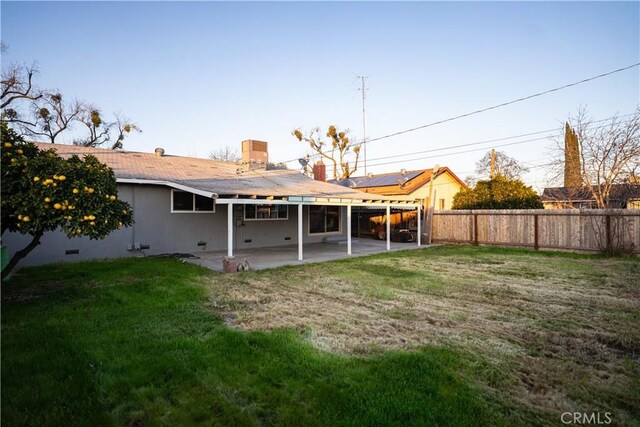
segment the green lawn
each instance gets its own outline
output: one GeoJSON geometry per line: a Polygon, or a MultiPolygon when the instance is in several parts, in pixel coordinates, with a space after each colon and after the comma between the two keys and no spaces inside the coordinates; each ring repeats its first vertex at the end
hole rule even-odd
{"type": "MultiPolygon", "coordinates": [[[[529,381],[547,381],[548,392],[564,391],[576,409],[611,410],[617,422],[632,424],[640,408],[638,367],[638,279],[640,263],[637,259],[616,259],[481,248],[445,247],[226,276],[171,259],[134,259],[21,269],[2,289],[2,425],[408,425],[557,424],[560,412],[533,403],[516,392],[529,381]],[[505,299],[517,301],[529,282],[547,283],[549,270],[565,271],[557,300],[565,298],[572,280],[581,284],[591,326],[575,315],[556,321],[533,305],[527,309],[502,309],[505,299]],[[613,356],[598,351],[595,363],[586,349],[562,348],[576,343],[559,341],[566,331],[581,331],[588,326],[595,335],[604,330],[613,356]],[[542,363],[557,358],[576,370],[579,379],[567,374],[560,389],[535,369],[558,369],[556,365],[542,363]],[[494,324],[519,323],[524,310],[533,335],[512,334],[496,329],[494,324]],[[455,304],[455,296],[461,304],[458,310],[431,310],[427,304],[455,304]],[[605,289],[601,314],[591,299],[593,292],[605,289]],[[627,305],[616,302],[614,292],[632,299],[627,305]],[[598,375],[607,375],[605,388],[597,386],[598,375]],[[505,290],[504,279],[519,284],[505,290]],[[549,339],[559,349],[549,354],[549,339]],[[528,372],[518,361],[527,357],[528,372]],[[503,272],[497,277],[490,273],[493,267],[503,272]],[[498,308],[476,310],[491,304],[498,308]]],[[[531,287],[529,301],[534,301],[539,290],[549,291],[549,286],[531,287]]]]}

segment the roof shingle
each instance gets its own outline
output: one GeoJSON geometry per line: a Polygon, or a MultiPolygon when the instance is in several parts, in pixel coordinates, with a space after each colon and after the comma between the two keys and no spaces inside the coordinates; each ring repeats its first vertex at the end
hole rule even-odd
{"type": "MultiPolygon", "coordinates": [[[[224,161],[167,155],[159,156],[155,154],[121,150],[112,150],[60,144],[36,143],[42,149],[54,149],[63,157],[93,155],[113,169],[117,179],[134,180],[166,181],[228,197],[238,196],[277,197],[287,197],[292,196],[338,198],[363,200],[363,193],[352,189],[329,183],[314,180],[294,170],[244,170],[240,164],[224,161]]],[[[399,197],[387,198],[377,195],[375,199],[399,200],[399,197]]]]}

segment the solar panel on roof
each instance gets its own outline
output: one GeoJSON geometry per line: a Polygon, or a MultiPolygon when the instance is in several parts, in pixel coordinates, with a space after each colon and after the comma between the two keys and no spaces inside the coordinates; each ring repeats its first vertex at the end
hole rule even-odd
{"type": "Polygon", "coordinates": [[[357,183],[357,188],[398,185],[400,183],[406,182],[420,175],[424,171],[413,171],[405,174],[404,175],[400,173],[387,175],[375,176],[370,178],[366,177],[350,178],[357,183]]]}

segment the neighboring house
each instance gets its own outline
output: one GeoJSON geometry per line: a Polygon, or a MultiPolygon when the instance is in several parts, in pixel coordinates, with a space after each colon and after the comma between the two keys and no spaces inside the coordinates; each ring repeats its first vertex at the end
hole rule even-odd
{"type": "MultiPolygon", "coordinates": [[[[468,188],[466,184],[447,167],[440,167],[434,175],[433,169],[406,171],[358,177],[352,177],[341,184],[366,193],[394,197],[401,196],[419,200],[424,210],[431,205],[436,210],[448,210],[452,208],[454,195],[463,189],[468,188]]],[[[384,221],[384,217],[381,213],[370,212],[361,214],[359,224],[356,229],[362,234],[372,233],[378,236],[380,227],[384,221]]],[[[407,228],[413,230],[417,229],[415,212],[406,214],[399,212],[392,217],[392,225],[397,228],[407,228]]]]}
{"type": "MultiPolygon", "coordinates": [[[[46,233],[41,242],[20,265],[31,265],[70,260],[124,257],[136,254],[193,253],[206,250],[226,250],[231,257],[236,249],[298,244],[298,259],[302,259],[303,244],[343,238],[349,241],[348,252],[351,248],[348,221],[352,207],[404,210],[417,210],[420,205],[409,197],[397,196],[366,195],[356,190],[312,179],[292,170],[265,170],[267,143],[249,140],[251,144],[243,143],[243,150],[264,151],[264,163],[239,163],[166,155],[162,149],[156,149],[156,154],[65,145],[37,144],[42,149],[54,149],[63,157],[93,155],[113,169],[118,183],[118,197],[133,206],[135,225],[115,231],[103,240],[90,240],[84,237],[69,239],[61,231],[46,233]]],[[[3,242],[13,252],[24,247],[30,239],[18,233],[4,233],[3,242]]],[[[260,153],[243,153],[243,157],[259,157],[260,153]]]]}
{"type": "Polygon", "coordinates": [[[351,188],[368,193],[390,196],[408,196],[422,201],[425,208],[431,206],[438,210],[448,210],[452,208],[454,195],[463,189],[468,188],[466,184],[447,167],[440,167],[434,176],[432,169],[405,171],[360,177],[351,177],[352,184],[351,188]]]}
{"type": "MultiPolygon", "coordinates": [[[[595,209],[597,205],[591,191],[587,187],[578,188],[557,187],[553,188],[545,188],[541,197],[545,209],[595,209]]],[[[613,185],[611,189],[608,208],[636,209],[640,209],[640,185],[636,184],[620,184],[613,185]]]]}

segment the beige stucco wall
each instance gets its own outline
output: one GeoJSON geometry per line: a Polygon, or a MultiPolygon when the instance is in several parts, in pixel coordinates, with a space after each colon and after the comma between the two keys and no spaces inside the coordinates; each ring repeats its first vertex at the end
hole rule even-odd
{"type": "MultiPolygon", "coordinates": [[[[440,199],[444,199],[444,210],[449,210],[452,208],[453,198],[456,193],[462,189],[462,185],[457,181],[447,173],[442,174],[437,176],[433,183],[432,187],[433,197],[435,201],[435,210],[441,210],[440,199]]],[[[410,194],[411,197],[413,197],[425,200],[429,198],[429,192],[430,184],[428,183],[410,194]]]]}

